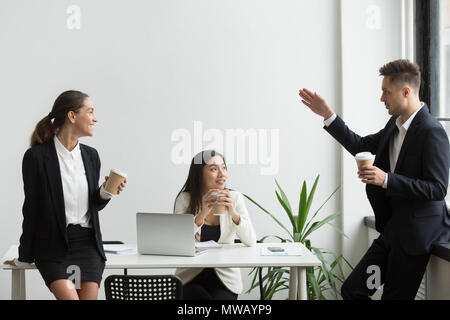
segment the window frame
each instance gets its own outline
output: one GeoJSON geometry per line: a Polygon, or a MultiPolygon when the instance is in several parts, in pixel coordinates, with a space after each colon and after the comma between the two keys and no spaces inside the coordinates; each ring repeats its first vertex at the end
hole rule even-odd
{"type": "Polygon", "coordinates": [[[441,58],[441,36],[442,38],[441,13],[442,3],[438,0],[416,0],[415,5],[415,25],[416,55],[416,62],[420,67],[422,75],[420,93],[421,99],[428,105],[432,114],[442,121],[450,121],[449,117],[440,118],[441,114],[441,58]]]}

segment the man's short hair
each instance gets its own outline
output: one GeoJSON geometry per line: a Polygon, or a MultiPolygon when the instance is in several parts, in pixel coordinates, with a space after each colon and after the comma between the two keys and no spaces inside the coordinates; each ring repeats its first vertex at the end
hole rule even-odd
{"type": "Polygon", "coordinates": [[[406,59],[400,59],[388,63],[381,67],[379,70],[381,76],[388,76],[391,82],[399,86],[401,86],[405,84],[409,84],[412,88],[418,91],[420,87],[421,78],[421,74],[419,66],[415,63],[413,63],[406,59]]]}

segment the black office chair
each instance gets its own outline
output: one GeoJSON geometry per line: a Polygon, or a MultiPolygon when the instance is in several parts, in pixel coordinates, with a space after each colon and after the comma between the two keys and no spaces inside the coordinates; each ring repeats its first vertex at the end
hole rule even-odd
{"type": "Polygon", "coordinates": [[[111,275],[106,278],[104,283],[106,300],[181,300],[183,297],[182,284],[181,279],[174,275],[111,275]]]}

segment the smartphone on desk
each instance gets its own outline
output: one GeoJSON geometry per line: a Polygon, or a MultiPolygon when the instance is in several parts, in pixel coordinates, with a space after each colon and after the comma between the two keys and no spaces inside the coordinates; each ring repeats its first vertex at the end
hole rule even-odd
{"type": "Polygon", "coordinates": [[[268,247],[267,249],[272,252],[284,252],[284,249],[280,247],[268,247]]]}

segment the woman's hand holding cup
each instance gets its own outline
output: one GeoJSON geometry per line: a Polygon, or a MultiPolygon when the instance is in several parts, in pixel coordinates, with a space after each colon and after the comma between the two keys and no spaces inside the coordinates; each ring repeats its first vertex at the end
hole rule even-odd
{"type": "Polygon", "coordinates": [[[204,218],[209,215],[212,211],[217,202],[217,198],[216,194],[221,190],[218,189],[210,189],[202,198],[202,209],[201,214],[204,215],[204,218]]]}
{"type": "Polygon", "coordinates": [[[216,206],[224,206],[227,210],[228,213],[232,218],[236,225],[239,224],[240,220],[240,216],[238,212],[236,210],[234,206],[233,200],[231,196],[231,194],[229,190],[222,190],[219,192],[223,195],[219,197],[218,198],[216,206]]]}
{"type": "MultiPolygon", "coordinates": [[[[126,181],[127,183],[126,177],[123,182],[119,185],[117,191],[117,195],[121,193],[126,186],[126,181]]],[[[105,176],[105,181],[103,185],[104,188],[106,184],[106,183],[109,178],[109,176],[105,176]]]]}
{"type": "Polygon", "coordinates": [[[105,177],[105,181],[103,185],[104,189],[109,193],[114,195],[118,195],[121,191],[122,192],[126,185],[127,179],[127,175],[115,169],[111,169],[110,174],[110,175],[105,177]]]}
{"type": "Polygon", "coordinates": [[[220,190],[216,189],[211,189],[204,195],[202,197],[201,211],[200,212],[195,218],[195,223],[199,226],[203,224],[207,216],[210,215],[217,200],[217,197],[212,194],[220,190]]]}
{"type": "Polygon", "coordinates": [[[232,211],[234,211],[234,206],[231,195],[229,191],[230,190],[219,190],[221,191],[217,192],[217,201],[216,205],[218,206],[222,206],[226,207],[226,208],[229,213],[232,211]]]}

